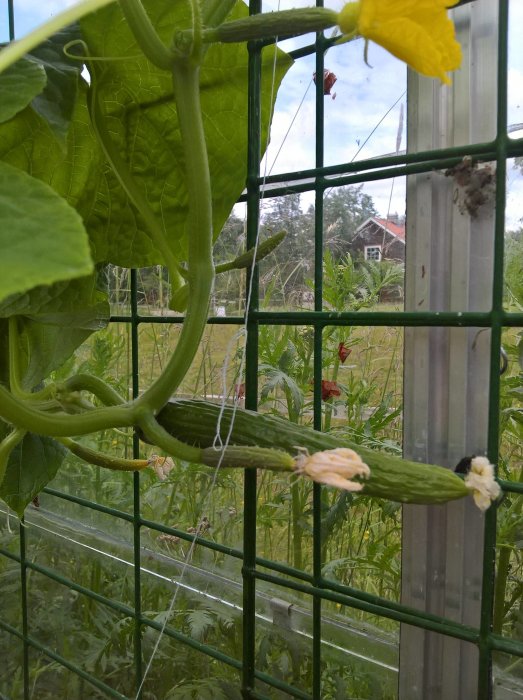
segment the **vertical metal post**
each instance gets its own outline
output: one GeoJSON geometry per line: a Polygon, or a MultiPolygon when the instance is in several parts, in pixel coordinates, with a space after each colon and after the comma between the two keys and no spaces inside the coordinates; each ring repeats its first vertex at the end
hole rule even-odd
{"type": "MultiPolygon", "coordinates": [[[[256,556],[256,518],[257,478],[255,470],[245,470],[244,481],[244,523],[243,546],[244,554],[242,571],[243,579],[243,652],[242,675],[242,695],[245,700],[251,699],[255,684],[256,611],[255,606],[256,584],[255,576],[256,556]]],[[[259,45],[249,44],[248,86],[248,144],[247,167],[247,248],[255,245],[258,234],[260,207],[260,188],[258,182],[260,167],[261,141],[261,55],[259,45]]],[[[246,408],[255,410],[257,406],[258,386],[258,328],[257,321],[252,319],[251,312],[258,309],[259,287],[257,270],[254,270],[249,305],[246,309],[247,318],[246,365],[246,408]]],[[[250,0],[249,5],[250,14],[261,13],[262,5],[261,0],[250,0]]],[[[247,280],[252,272],[248,269],[247,280]]]]}
{"type": "MultiPolygon", "coordinates": [[[[462,457],[487,451],[490,334],[488,330],[449,328],[410,328],[405,331],[405,369],[404,457],[453,467],[462,457]]],[[[484,206],[473,215],[461,210],[455,196],[463,195],[455,179],[441,171],[408,177],[407,195],[406,311],[485,311],[491,309],[493,260],[494,202],[484,206]]],[[[469,500],[431,508],[412,506],[403,508],[402,603],[479,627],[484,519],[469,500]]],[[[409,75],[408,149],[415,151],[493,140],[496,133],[496,84],[498,5],[490,0],[478,0],[453,11],[458,37],[463,49],[463,68],[454,74],[452,87],[444,87],[413,74],[409,75]]],[[[413,627],[401,625],[399,696],[411,700],[458,700],[478,697],[478,654],[475,646],[413,627]]]]}
{"type": "Polygon", "coordinates": [[[12,41],[15,39],[15,34],[14,11],[14,4],[13,0],[8,0],[8,16],[9,36],[9,40],[12,41]]]}
{"type": "MultiPolygon", "coordinates": [[[[133,472],[133,543],[134,565],[134,649],[135,677],[136,689],[140,688],[142,680],[141,608],[141,553],[140,476],[139,472],[133,472]]],[[[139,397],[139,342],[138,330],[139,320],[137,294],[137,271],[133,269],[131,273],[131,340],[132,372],[132,393],[133,399],[139,397]]],[[[140,444],[136,431],[133,436],[133,458],[138,459],[140,455],[140,444]]],[[[141,689],[137,696],[138,700],[142,697],[141,689]]]]}
{"type": "Polygon", "coordinates": [[[24,520],[22,519],[19,526],[20,548],[20,564],[21,586],[22,621],[23,647],[23,684],[24,700],[29,700],[31,693],[30,689],[29,666],[28,622],[28,602],[27,579],[25,526],[24,520]]]}
{"type": "MultiPolygon", "coordinates": [[[[323,229],[324,199],[323,176],[316,179],[315,200],[314,307],[315,311],[323,311],[323,229]]],[[[323,34],[318,34],[316,42],[316,71],[315,110],[316,117],[315,132],[315,167],[319,169],[324,165],[324,44],[323,34]]],[[[321,699],[321,632],[322,600],[315,595],[312,602],[313,618],[313,634],[312,657],[313,664],[312,685],[312,697],[316,700],[321,699]]],[[[313,485],[313,573],[315,584],[318,585],[321,579],[322,572],[321,519],[322,489],[318,483],[313,485]]],[[[321,387],[322,371],[322,344],[323,326],[316,326],[314,330],[314,428],[321,431],[322,417],[321,387]]],[[[317,6],[323,6],[323,0],[317,0],[317,6]]]]}

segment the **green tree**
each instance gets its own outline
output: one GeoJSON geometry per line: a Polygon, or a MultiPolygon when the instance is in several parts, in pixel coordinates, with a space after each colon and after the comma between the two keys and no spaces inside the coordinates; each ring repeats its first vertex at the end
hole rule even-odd
{"type": "Polygon", "coordinates": [[[289,295],[298,295],[306,288],[305,279],[311,276],[314,258],[314,209],[303,213],[299,192],[275,199],[271,205],[271,209],[264,215],[261,228],[263,234],[271,235],[283,229],[287,232],[286,238],[269,261],[261,266],[262,270],[261,278],[262,286],[264,293],[270,287],[271,301],[284,304],[289,295]]]}
{"type": "Polygon", "coordinates": [[[356,186],[350,185],[333,189],[327,193],[324,199],[324,245],[336,256],[342,256],[350,252],[350,245],[359,226],[370,217],[378,215],[371,196],[363,192],[363,185],[356,186]]]}
{"type": "MultiPolygon", "coordinates": [[[[225,223],[221,232],[214,245],[214,259],[217,264],[228,262],[245,252],[245,222],[233,211],[225,223]]],[[[242,301],[244,296],[245,281],[244,271],[238,270],[233,270],[217,276],[215,280],[214,295],[215,304],[220,305],[227,304],[231,313],[240,313],[243,307],[242,301]]]]}

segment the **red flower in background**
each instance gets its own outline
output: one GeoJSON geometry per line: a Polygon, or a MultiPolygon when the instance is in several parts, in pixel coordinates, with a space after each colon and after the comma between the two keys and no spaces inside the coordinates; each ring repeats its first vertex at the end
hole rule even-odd
{"type": "Polygon", "coordinates": [[[333,397],[341,396],[341,390],[336,382],[327,380],[321,380],[321,390],[322,400],[325,401],[333,397]]]}
{"type": "Polygon", "coordinates": [[[344,363],[347,358],[351,353],[352,352],[352,348],[346,346],[344,342],[340,342],[338,348],[338,356],[341,362],[344,363]]]}
{"type": "MultiPolygon", "coordinates": [[[[324,72],[323,85],[323,89],[324,95],[331,95],[331,90],[337,80],[337,78],[335,74],[327,69],[325,69],[324,72]]],[[[316,73],[313,73],[313,79],[316,84],[316,73]]],[[[336,93],[332,93],[332,99],[335,99],[336,93]]]]}
{"type": "Polygon", "coordinates": [[[235,386],[235,396],[237,400],[241,400],[241,399],[245,398],[245,383],[241,382],[243,383],[237,383],[235,386]]]}

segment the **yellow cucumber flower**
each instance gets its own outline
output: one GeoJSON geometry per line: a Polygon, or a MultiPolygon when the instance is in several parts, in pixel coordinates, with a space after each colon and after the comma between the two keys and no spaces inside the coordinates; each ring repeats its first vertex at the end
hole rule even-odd
{"type": "Polygon", "coordinates": [[[455,37],[454,26],[445,9],[456,4],[459,0],[361,0],[347,3],[338,15],[338,25],[344,34],[358,34],[377,43],[418,72],[429,77],[437,77],[445,83],[451,84],[446,72],[455,70],[461,66],[461,48],[455,37]]]}

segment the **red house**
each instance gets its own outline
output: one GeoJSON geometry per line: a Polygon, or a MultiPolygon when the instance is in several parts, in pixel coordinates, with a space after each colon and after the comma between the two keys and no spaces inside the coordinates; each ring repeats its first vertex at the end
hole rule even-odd
{"type": "Polygon", "coordinates": [[[354,258],[366,260],[391,260],[399,262],[405,262],[405,220],[396,215],[387,218],[371,217],[361,224],[356,231],[351,244],[351,254],[354,258]]]}

